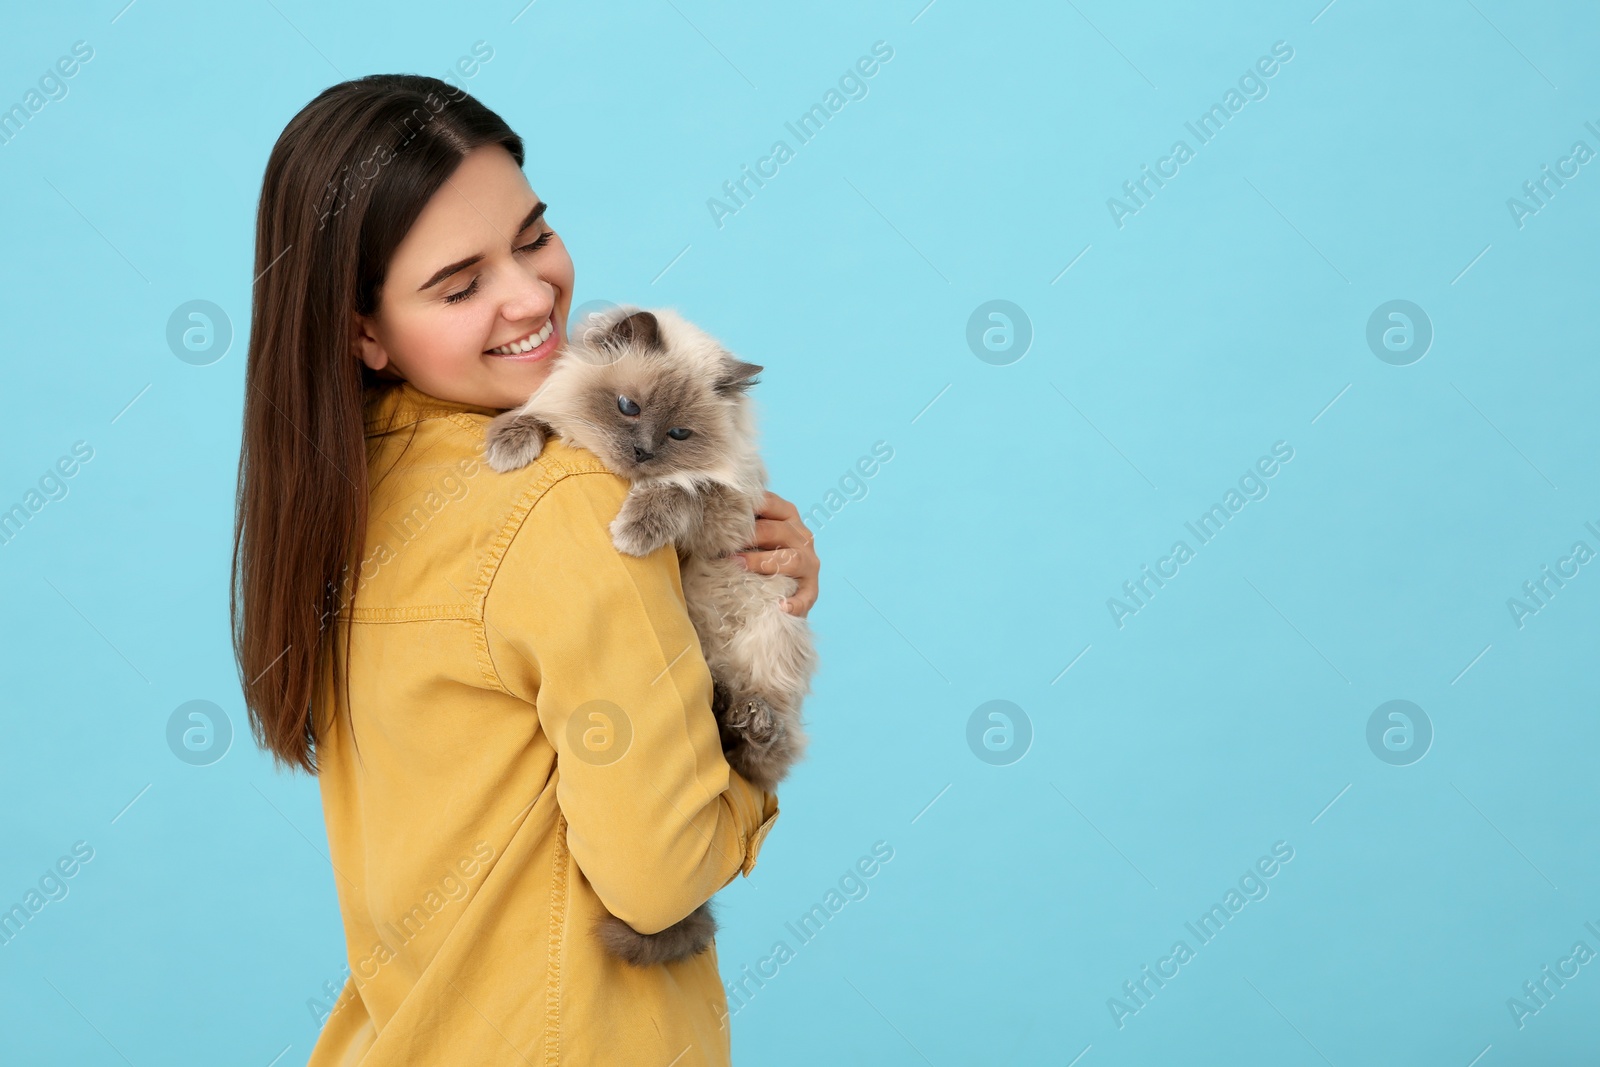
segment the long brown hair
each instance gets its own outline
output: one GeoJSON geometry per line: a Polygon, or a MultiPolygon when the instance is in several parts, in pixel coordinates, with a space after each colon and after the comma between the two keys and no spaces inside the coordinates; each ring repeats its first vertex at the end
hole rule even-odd
{"type": "Polygon", "coordinates": [[[458,88],[431,76],[380,74],[344,82],[324,90],[287,124],[268,158],[258,207],[253,292],[236,505],[230,601],[234,649],[254,738],[281,765],[316,773],[317,726],[325,676],[348,698],[349,627],[342,658],[332,637],[366,534],[369,481],[363,419],[367,395],[384,384],[354,353],[355,315],[376,311],[390,257],[426,204],[472,149],[498,143],[523,165],[523,142],[498,115],[458,88]]]}

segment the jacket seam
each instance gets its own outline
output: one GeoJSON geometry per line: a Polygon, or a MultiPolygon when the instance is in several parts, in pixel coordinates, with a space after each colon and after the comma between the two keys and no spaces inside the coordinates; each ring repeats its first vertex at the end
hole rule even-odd
{"type": "Polygon", "coordinates": [[[567,902],[568,855],[566,844],[566,820],[557,807],[556,818],[549,932],[549,962],[545,998],[545,1023],[544,1034],[545,1060],[547,1067],[559,1067],[561,1030],[560,1026],[561,996],[563,990],[564,936],[567,902]]]}
{"type": "MultiPolygon", "coordinates": [[[[470,599],[468,603],[454,603],[365,608],[358,605],[340,610],[340,618],[351,622],[374,623],[393,623],[417,621],[432,621],[456,619],[470,621],[476,616],[470,599]]],[[[375,417],[366,421],[369,428],[382,424],[383,430],[366,436],[382,436],[394,429],[435,418],[442,418],[468,433],[481,446],[484,439],[484,431],[477,417],[470,414],[443,408],[431,408],[403,412],[403,417],[390,421],[375,417]]]]}
{"type": "Polygon", "coordinates": [[[375,417],[364,420],[364,437],[377,437],[422,421],[435,418],[443,418],[465,429],[482,434],[483,421],[491,416],[444,408],[427,408],[410,410],[387,417],[375,417]]]}
{"type": "Polygon", "coordinates": [[[350,621],[370,624],[399,623],[414,621],[455,620],[471,621],[475,616],[471,604],[448,604],[444,605],[416,605],[403,607],[357,608],[345,611],[342,617],[350,621]]]}
{"type": "Polygon", "coordinates": [[[470,597],[470,603],[474,613],[474,638],[485,685],[506,695],[517,696],[504,682],[495,663],[488,639],[486,612],[487,599],[509,546],[537,504],[559,481],[575,475],[611,472],[596,461],[574,464],[552,464],[519,498],[486,554],[470,597]]]}

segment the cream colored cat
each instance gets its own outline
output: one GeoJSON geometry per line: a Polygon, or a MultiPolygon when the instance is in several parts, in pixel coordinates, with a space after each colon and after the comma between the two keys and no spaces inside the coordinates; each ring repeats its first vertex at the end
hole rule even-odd
{"type": "MultiPolygon", "coordinates": [[[[803,755],[807,743],[800,712],[817,659],[807,620],[782,610],[776,602],[796,590],[794,578],[746,571],[727,556],[751,546],[767,476],[757,447],[754,411],[748,392],[762,367],[742,361],[671,309],[621,308],[610,309],[579,322],[540,389],[527,402],[492,419],[486,435],[486,459],[496,471],[516,470],[537,458],[550,434],[589,451],[633,485],[609,531],[618,550],[641,557],[671,541],[678,551],[684,596],[714,682],[714,709],[729,766],[758,787],[771,790],[803,755]]],[[[682,959],[710,945],[717,926],[708,901],[680,922],[656,934],[641,934],[610,914],[598,932],[613,955],[639,965],[682,959]]]]}

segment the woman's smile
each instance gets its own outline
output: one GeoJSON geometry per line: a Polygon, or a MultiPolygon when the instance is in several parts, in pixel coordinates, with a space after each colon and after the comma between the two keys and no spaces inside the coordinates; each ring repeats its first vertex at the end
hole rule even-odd
{"type": "Polygon", "coordinates": [[[485,354],[501,358],[529,362],[544,358],[553,352],[560,342],[560,332],[552,315],[541,327],[510,343],[488,350],[485,354]]]}
{"type": "Polygon", "coordinates": [[[542,385],[566,342],[575,267],[561,239],[545,217],[548,204],[537,196],[510,150],[496,142],[470,150],[448,180],[430,198],[390,257],[373,312],[359,316],[355,348],[365,365],[381,377],[398,377],[435,398],[503,410],[517,407],[542,385]]]}

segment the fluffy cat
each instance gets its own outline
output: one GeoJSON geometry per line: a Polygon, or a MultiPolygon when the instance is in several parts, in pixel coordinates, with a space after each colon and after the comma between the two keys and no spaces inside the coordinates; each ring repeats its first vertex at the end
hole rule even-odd
{"type": "MultiPolygon", "coordinates": [[[[671,309],[619,307],[590,316],[578,325],[540,388],[527,402],[492,419],[486,433],[486,459],[496,471],[515,470],[535,460],[552,434],[589,451],[633,485],[609,531],[618,550],[641,557],[670,542],[676,546],[686,604],[713,679],[713,706],[726,759],[734,770],[761,789],[772,789],[805,752],[801,709],[817,659],[807,620],[781,610],[776,601],[796,590],[794,578],[746,571],[727,556],[752,546],[767,473],[757,449],[755,419],[748,391],[763,367],[740,360],[671,309]]],[[[610,954],[639,966],[687,958],[709,946],[717,928],[709,900],[680,922],[655,934],[640,934],[614,915],[606,915],[596,930],[610,954]]]]}

